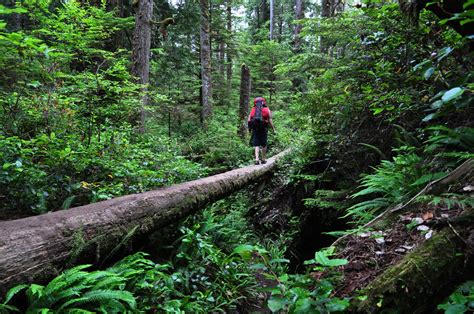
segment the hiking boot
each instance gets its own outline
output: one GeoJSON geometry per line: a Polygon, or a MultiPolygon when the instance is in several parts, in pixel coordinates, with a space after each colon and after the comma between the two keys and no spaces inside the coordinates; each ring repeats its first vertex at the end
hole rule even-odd
{"type": "Polygon", "coordinates": [[[259,160],[255,160],[255,165],[259,165],[260,163],[260,161],[259,160]]]}
{"type": "Polygon", "coordinates": [[[261,162],[262,164],[266,164],[268,162],[266,160],[262,160],[261,162]]]}

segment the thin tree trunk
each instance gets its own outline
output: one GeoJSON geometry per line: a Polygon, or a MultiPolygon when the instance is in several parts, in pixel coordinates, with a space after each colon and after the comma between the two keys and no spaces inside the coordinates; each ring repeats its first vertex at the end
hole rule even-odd
{"type": "Polygon", "coordinates": [[[200,50],[201,68],[202,112],[202,120],[204,128],[207,128],[208,123],[212,113],[212,103],[211,66],[211,58],[210,35],[210,19],[209,0],[200,0],[201,19],[200,36],[200,50]]]}
{"type": "Polygon", "coordinates": [[[270,41],[273,40],[273,36],[274,20],[274,0],[270,0],[270,32],[269,37],[270,41]]]}
{"type": "Polygon", "coordinates": [[[278,34],[278,42],[280,42],[282,41],[283,33],[284,13],[284,10],[283,3],[280,3],[278,18],[279,33],[278,34]]]}
{"type": "Polygon", "coordinates": [[[226,98],[229,105],[232,91],[232,73],[233,75],[232,66],[232,11],[232,0],[228,0],[227,3],[227,27],[228,37],[227,44],[226,59],[227,67],[226,71],[227,77],[227,87],[226,98]]]}
{"type": "Polygon", "coordinates": [[[150,54],[151,42],[151,32],[152,34],[151,26],[153,6],[153,0],[140,0],[138,6],[138,10],[136,14],[136,22],[133,40],[132,63],[132,73],[137,79],[139,84],[143,85],[141,92],[142,92],[140,116],[140,132],[144,134],[145,128],[145,108],[148,103],[147,86],[145,85],[149,83],[150,54]]]}
{"type": "Polygon", "coordinates": [[[77,260],[83,263],[97,262],[108,258],[119,245],[127,238],[133,240],[144,236],[193,213],[209,203],[222,198],[240,189],[273,170],[276,165],[276,159],[288,152],[286,151],[269,159],[268,164],[238,169],[217,175],[148,192],[121,197],[102,202],[27,218],[9,221],[0,221],[0,294],[2,295],[11,287],[20,283],[43,282],[61,271],[77,260]]]}
{"type": "Polygon", "coordinates": [[[241,78],[240,93],[239,112],[238,133],[241,138],[245,140],[247,133],[247,119],[249,111],[250,89],[250,72],[248,67],[244,63],[241,67],[241,78]]]}
{"type": "MultiPolygon", "coordinates": [[[[303,26],[299,23],[295,25],[294,32],[294,45],[295,51],[299,51],[300,49],[301,40],[299,35],[301,31],[302,27],[303,26]]],[[[296,20],[300,20],[304,18],[303,4],[303,0],[296,0],[295,3],[295,18],[296,20]]]]}

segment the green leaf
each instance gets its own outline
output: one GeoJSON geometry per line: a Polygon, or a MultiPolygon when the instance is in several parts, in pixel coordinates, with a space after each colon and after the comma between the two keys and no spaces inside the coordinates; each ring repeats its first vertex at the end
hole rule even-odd
{"type": "Polygon", "coordinates": [[[425,72],[423,76],[424,76],[425,80],[427,80],[431,77],[435,70],[435,68],[433,67],[429,67],[431,68],[428,68],[425,72]]]}
{"type": "Polygon", "coordinates": [[[458,97],[463,94],[464,90],[464,89],[460,87],[456,87],[447,91],[443,94],[442,99],[444,102],[448,102],[458,97]]]}
{"type": "Polygon", "coordinates": [[[345,265],[349,262],[345,259],[330,259],[322,252],[316,252],[315,257],[316,262],[323,266],[328,267],[335,267],[345,265]]]}
{"type": "Polygon", "coordinates": [[[28,287],[28,285],[26,284],[20,284],[22,285],[18,285],[10,289],[6,295],[5,298],[4,304],[8,303],[13,297],[15,295],[22,290],[28,287]]]}
{"type": "Polygon", "coordinates": [[[234,248],[233,252],[240,255],[243,254],[254,251],[255,249],[256,248],[252,245],[245,244],[241,245],[240,245],[234,248]]]}
{"type": "Polygon", "coordinates": [[[432,120],[434,117],[435,119],[436,113],[432,113],[430,114],[429,114],[422,119],[423,122],[427,122],[432,120]]]}
{"type": "Polygon", "coordinates": [[[433,109],[437,109],[441,108],[444,103],[444,101],[440,100],[439,100],[435,101],[435,102],[431,104],[431,108],[433,109]]]}
{"type": "Polygon", "coordinates": [[[433,173],[424,175],[411,184],[411,186],[423,185],[431,181],[439,179],[447,175],[446,174],[445,172],[435,172],[437,173],[433,173]]]}
{"type": "Polygon", "coordinates": [[[273,312],[276,312],[285,308],[285,306],[288,304],[288,300],[284,298],[277,297],[273,297],[273,296],[269,299],[268,304],[269,309],[273,312]]]}

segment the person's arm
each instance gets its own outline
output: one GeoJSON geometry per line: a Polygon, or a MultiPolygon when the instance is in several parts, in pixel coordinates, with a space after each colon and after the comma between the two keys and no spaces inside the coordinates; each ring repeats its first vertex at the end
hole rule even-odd
{"type": "Polygon", "coordinates": [[[269,113],[269,123],[272,128],[272,129],[274,133],[276,132],[275,129],[272,118],[272,111],[271,113],[270,109],[268,109],[269,113]]]}

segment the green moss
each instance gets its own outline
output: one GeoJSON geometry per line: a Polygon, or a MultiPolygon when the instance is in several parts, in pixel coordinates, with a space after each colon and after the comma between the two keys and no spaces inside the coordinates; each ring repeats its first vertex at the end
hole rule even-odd
{"type": "Polygon", "coordinates": [[[358,312],[381,312],[385,313],[394,310],[401,312],[420,312],[428,310],[426,303],[427,298],[432,298],[444,290],[445,285],[459,276],[463,269],[464,258],[460,252],[459,238],[449,229],[445,229],[426,242],[398,263],[388,269],[360,293],[367,296],[367,299],[355,305],[358,312]]]}

